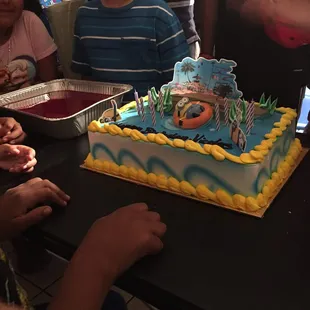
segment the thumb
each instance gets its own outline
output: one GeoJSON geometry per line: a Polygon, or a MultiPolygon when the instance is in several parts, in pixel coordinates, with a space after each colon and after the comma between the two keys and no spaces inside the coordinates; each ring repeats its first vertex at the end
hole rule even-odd
{"type": "Polygon", "coordinates": [[[14,224],[16,230],[23,231],[32,226],[38,223],[47,217],[52,213],[52,211],[51,207],[47,206],[43,206],[32,210],[24,215],[17,217],[13,220],[13,226],[14,224]]]}

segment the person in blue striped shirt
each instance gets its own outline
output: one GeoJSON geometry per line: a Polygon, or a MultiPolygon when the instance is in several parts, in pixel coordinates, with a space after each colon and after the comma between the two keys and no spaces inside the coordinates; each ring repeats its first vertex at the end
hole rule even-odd
{"type": "MultiPolygon", "coordinates": [[[[72,60],[72,70],[82,75],[84,79],[108,82],[131,84],[141,95],[145,95],[150,88],[154,86],[158,89],[173,79],[174,64],[189,55],[189,48],[181,24],[173,12],[163,0],[96,0],[87,3],[79,9],[76,20],[74,36],[74,48],[72,60]]],[[[129,100],[133,98],[131,94],[125,99],[129,100]]]]}

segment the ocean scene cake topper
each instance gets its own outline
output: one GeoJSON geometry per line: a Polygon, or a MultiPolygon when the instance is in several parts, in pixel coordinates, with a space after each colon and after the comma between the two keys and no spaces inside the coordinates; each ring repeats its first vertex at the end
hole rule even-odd
{"type": "Polygon", "coordinates": [[[237,63],[231,60],[222,59],[220,60],[213,59],[209,60],[201,57],[196,60],[188,57],[179,62],[176,62],[174,70],[174,76],[172,81],[162,87],[163,89],[170,88],[173,95],[196,97],[196,95],[207,97],[219,97],[231,99],[237,99],[241,98],[243,94],[238,88],[236,81],[236,77],[233,73],[233,68],[237,67],[237,63]]]}

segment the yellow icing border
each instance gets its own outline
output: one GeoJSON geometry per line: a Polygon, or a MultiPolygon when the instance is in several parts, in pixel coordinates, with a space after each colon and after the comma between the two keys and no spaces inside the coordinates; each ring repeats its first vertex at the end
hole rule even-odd
{"type": "MultiPolygon", "coordinates": [[[[277,138],[283,135],[283,133],[291,124],[292,120],[297,117],[297,113],[292,108],[283,108],[283,107],[276,110],[283,114],[279,122],[274,123],[273,129],[265,135],[266,139],[262,140],[261,144],[256,146],[248,153],[243,153],[239,156],[232,155],[219,146],[217,145],[204,144],[203,146],[198,143],[191,140],[184,141],[180,139],[171,140],[162,133],[154,134],[152,133],[145,135],[138,130],[127,128],[122,129],[114,124],[110,125],[106,124],[102,127],[100,122],[96,121],[92,121],[88,127],[88,130],[92,132],[108,133],[111,135],[118,135],[124,137],[129,137],[135,141],[142,141],[151,143],[155,143],[159,145],[168,145],[177,148],[183,148],[188,151],[197,152],[204,155],[211,155],[218,161],[224,161],[225,159],[238,164],[253,164],[262,162],[264,158],[272,147],[277,138]]],[[[135,102],[131,102],[120,109],[121,112],[124,112],[134,107],[135,107],[135,102]]]]}
{"type": "Polygon", "coordinates": [[[137,169],[123,165],[120,166],[113,162],[108,161],[94,160],[91,154],[89,154],[85,161],[85,166],[89,168],[113,175],[118,176],[159,188],[190,196],[193,196],[201,200],[206,201],[210,200],[216,203],[233,208],[249,212],[255,212],[261,208],[266,207],[270,199],[276,190],[280,185],[289,175],[302,150],[300,140],[296,138],[292,144],[284,160],[278,165],[277,172],[272,173],[271,178],[267,180],[263,187],[262,192],[255,197],[246,197],[239,194],[231,195],[219,188],[216,192],[213,192],[207,188],[204,184],[201,184],[196,187],[192,186],[188,181],[179,181],[172,177],[167,178],[165,175],[156,175],[153,173],[148,173],[141,169],[137,169]]]}

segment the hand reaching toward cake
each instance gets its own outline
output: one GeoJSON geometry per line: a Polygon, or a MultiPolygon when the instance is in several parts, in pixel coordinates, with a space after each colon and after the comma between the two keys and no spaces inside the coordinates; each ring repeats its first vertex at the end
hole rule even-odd
{"type": "Polygon", "coordinates": [[[31,172],[33,171],[35,166],[37,162],[35,158],[35,151],[31,148],[26,146],[20,145],[16,145],[4,144],[0,146],[0,169],[7,170],[12,173],[31,172]]]}
{"type": "Polygon", "coordinates": [[[140,203],[119,209],[113,213],[96,221],[91,228],[71,261],[63,279],[58,295],[54,299],[47,310],[84,309],[100,309],[107,293],[118,276],[138,260],[146,255],[158,253],[163,247],[161,239],[166,231],[166,226],[161,222],[159,213],[150,212],[145,204],[140,203]]]}
{"type": "Polygon", "coordinates": [[[103,261],[107,263],[110,272],[113,272],[116,277],[127,269],[138,260],[147,255],[158,253],[162,249],[163,245],[161,239],[166,231],[166,225],[161,222],[159,213],[149,211],[146,204],[140,203],[135,204],[119,209],[110,215],[97,220],[89,232],[82,245],[80,251],[86,250],[89,253],[93,253],[92,259],[97,256],[99,263],[103,261]]]}
{"type": "Polygon", "coordinates": [[[7,117],[0,117],[0,144],[6,143],[15,144],[21,143],[24,139],[25,139],[26,135],[23,131],[22,127],[21,126],[15,119],[7,117]]]}

